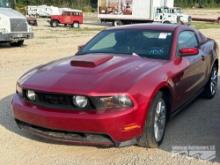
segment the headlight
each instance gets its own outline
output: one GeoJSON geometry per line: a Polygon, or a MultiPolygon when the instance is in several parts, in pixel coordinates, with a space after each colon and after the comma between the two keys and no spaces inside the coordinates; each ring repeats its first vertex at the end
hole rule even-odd
{"type": "Polygon", "coordinates": [[[73,96],[72,100],[73,98],[73,104],[79,108],[85,108],[88,104],[88,98],[84,96],[73,96]]]}
{"type": "Polygon", "coordinates": [[[132,101],[128,96],[124,95],[117,95],[119,96],[114,96],[100,97],[96,97],[92,99],[93,101],[94,106],[95,104],[96,109],[104,109],[121,108],[126,108],[131,107],[133,106],[133,102],[132,101]]]}
{"type": "Polygon", "coordinates": [[[26,95],[27,98],[31,101],[36,101],[36,93],[32,90],[27,90],[26,95]]]}
{"type": "Polygon", "coordinates": [[[23,94],[23,90],[21,86],[20,87],[19,83],[17,83],[16,88],[16,92],[17,94],[22,96],[23,94]]]}

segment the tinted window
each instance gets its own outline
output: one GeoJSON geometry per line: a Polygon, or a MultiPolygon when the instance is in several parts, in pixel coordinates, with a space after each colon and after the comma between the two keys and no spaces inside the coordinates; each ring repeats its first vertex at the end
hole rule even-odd
{"type": "Polygon", "coordinates": [[[195,33],[191,31],[183,31],[185,32],[181,32],[178,39],[178,50],[184,48],[196,48],[198,45],[198,43],[195,33]]]}
{"type": "Polygon", "coordinates": [[[108,30],[100,33],[89,42],[86,46],[82,48],[78,54],[99,53],[125,54],[128,55],[137,54],[143,57],[155,58],[168,59],[172,40],[172,32],[157,31],[147,30],[108,30]]]}

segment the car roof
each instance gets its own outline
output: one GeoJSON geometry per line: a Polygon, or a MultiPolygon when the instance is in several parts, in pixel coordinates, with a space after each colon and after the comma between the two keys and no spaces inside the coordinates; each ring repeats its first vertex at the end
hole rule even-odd
{"type": "Polygon", "coordinates": [[[184,27],[185,28],[187,28],[188,27],[190,29],[188,26],[184,25],[176,24],[170,24],[154,23],[147,23],[143,24],[137,24],[129,25],[121,26],[107,29],[110,30],[118,30],[116,29],[120,30],[118,29],[122,30],[125,29],[123,30],[130,29],[136,29],[149,30],[170,31],[175,31],[177,27],[178,28],[184,27]]]}

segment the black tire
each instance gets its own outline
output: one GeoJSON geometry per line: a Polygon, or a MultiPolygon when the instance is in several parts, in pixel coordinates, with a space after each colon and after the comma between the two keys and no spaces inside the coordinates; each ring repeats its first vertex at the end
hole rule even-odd
{"type": "Polygon", "coordinates": [[[142,135],[139,140],[138,145],[143,147],[154,148],[158,148],[162,142],[164,137],[166,126],[167,118],[167,114],[168,110],[167,109],[168,107],[162,92],[159,92],[154,99],[152,103],[146,118],[144,131],[142,135]],[[158,139],[156,139],[155,132],[155,125],[154,127],[156,116],[156,112],[159,101],[160,103],[161,101],[164,103],[165,109],[165,115],[164,119],[165,119],[163,132],[162,133],[160,138],[158,139]]]}
{"type": "Polygon", "coordinates": [[[165,21],[162,23],[167,24],[171,24],[171,22],[169,21],[165,21]]]}
{"type": "Polygon", "coordinates": [[[15,47],[19,47],[23,45],[24,44],[24,40],[19,41],[10,43],[11,46],[15,47]]]}
{"type": "Polygon", "coordinates": [[[54,20],[52,20],[50,24],[52,28],[53,27],[57,27],[58,25],[58,21],[54,20]]]}
{"type": "Polygon", "coordinates": [[[79,22],[73,22],[72,27],[75,28],[79,28],[80,26],[79,22]]]}
{"type": "Polygon", "coordinates": [[[208,83],[206,85],[204,90],[203,95],[205,98],[211,99],[216,95],[218,82],[218,69],[217,65],[214,65],[211,72],[208,83]]]}
{"type": "Polygon", "coordinates": [[[123,25],[123,22],[119,20],[115,20],[114,22],[113,20],[113,26],[115,26],[115,27],[123,25]]]}

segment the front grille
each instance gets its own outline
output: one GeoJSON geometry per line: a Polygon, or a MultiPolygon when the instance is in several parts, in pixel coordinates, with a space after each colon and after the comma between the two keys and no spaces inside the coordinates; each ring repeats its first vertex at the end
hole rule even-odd
{"type": "Polygon", "coordinates": [[[25,19],[10,19],[11,27],[11,32],[26,32],[27,30],[27,24],[25,19]]]}
{"type": "MultiPolygon", "coordinates": [[[[47,93],[43,92],[35,91],[37,98],[36,96],[36,101],[31,101],[33,104],[42,106],[48,108],[56,109],[73,110],[80,110],[80,108],[79,108],[74,105],[72,100],[73,96],[74,95],[61,94],[51,93],[47,93]]],[[[91,105],[90,101],[86,108],[87,109],[94,109],[91,105]]],[[[30,101],[27,97],[27,90],[25,90],[24,93],[25,93],[24,96],[26,100],[30,101]]]]}

